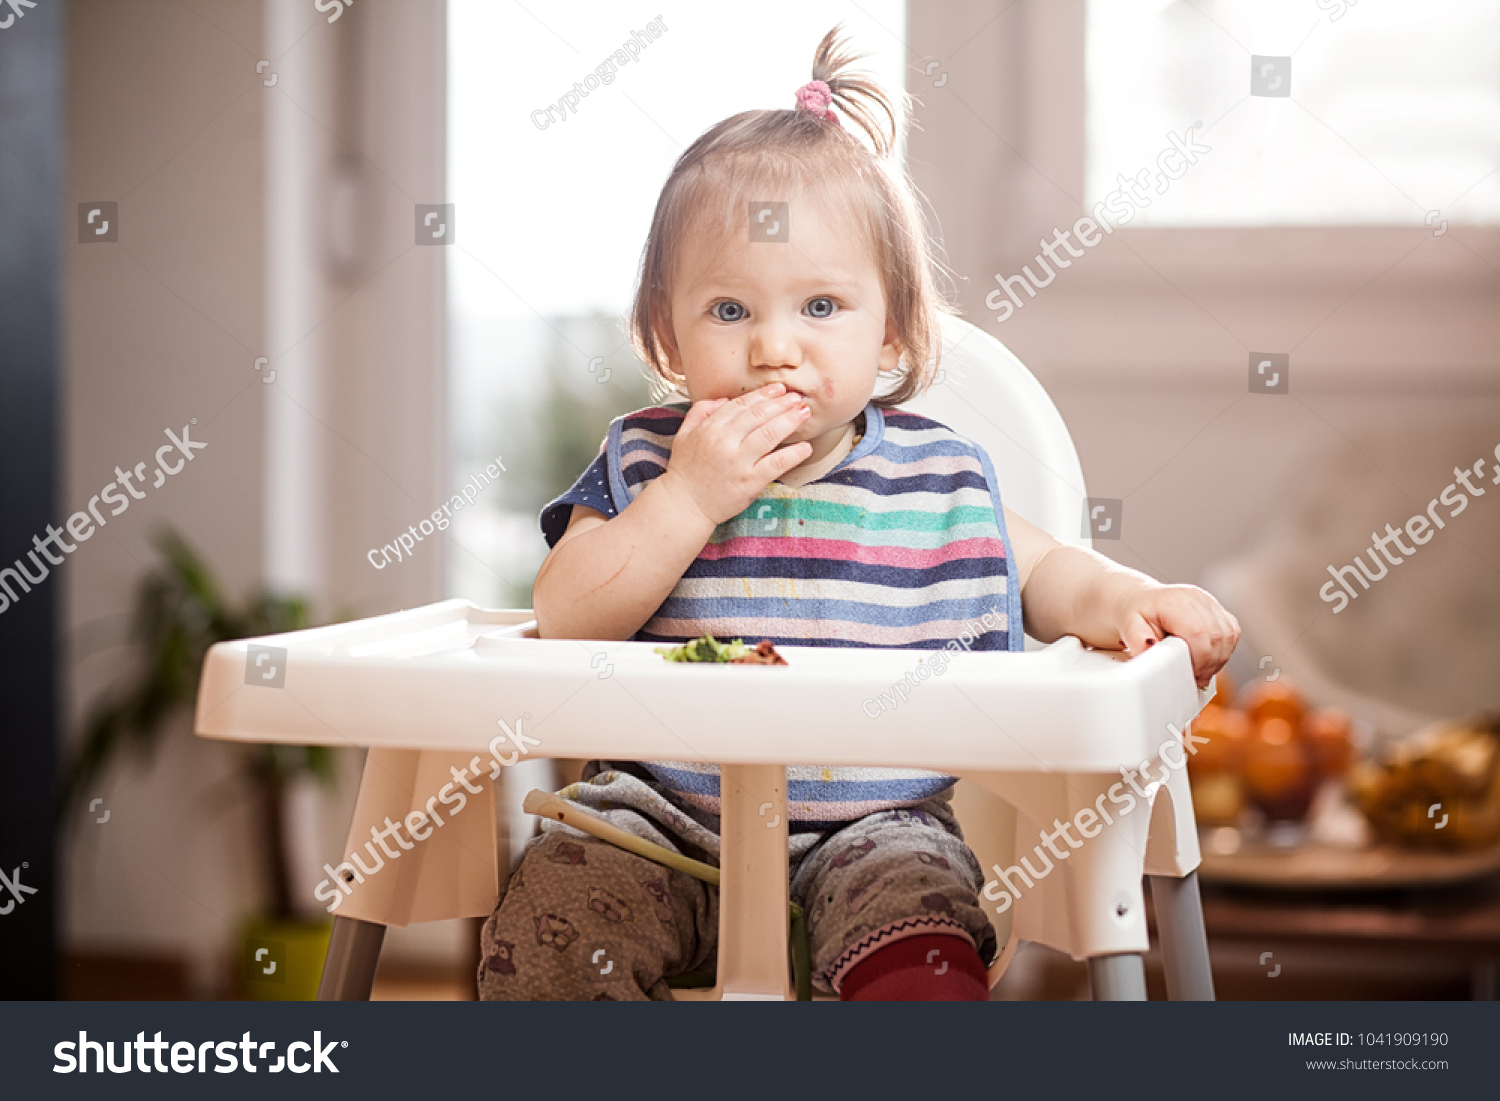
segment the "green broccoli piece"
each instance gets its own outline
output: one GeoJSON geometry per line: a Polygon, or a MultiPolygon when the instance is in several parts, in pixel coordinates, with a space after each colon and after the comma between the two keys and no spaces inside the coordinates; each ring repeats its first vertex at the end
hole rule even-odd
{"type": "Polygon", "coordinates": [[[705,635],[677,647],[658,647],[653,651],[662,655],[667,661],[725,663],[737,660],[752,651],[741,638],[728,642],[719,642],[710,634],[705,635]]]}

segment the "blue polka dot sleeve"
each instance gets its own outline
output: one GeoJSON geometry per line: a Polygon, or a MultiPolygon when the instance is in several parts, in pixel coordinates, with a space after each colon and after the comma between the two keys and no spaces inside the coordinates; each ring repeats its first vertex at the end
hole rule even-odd
{"type": "Polygon", "coordinates": [[[577,504],[595,509],[608,518],[616,516],[617,512],[608,487],[605,455],[601,453],[569,490],[543,508],[540,517],[541,529],[549,548],[554,547],[566,530],[571,517],[571,506],[577,504]]]}

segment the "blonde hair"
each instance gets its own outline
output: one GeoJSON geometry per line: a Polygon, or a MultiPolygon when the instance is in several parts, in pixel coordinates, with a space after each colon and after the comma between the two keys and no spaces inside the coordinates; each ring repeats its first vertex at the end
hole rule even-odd
{"type": "MultiPolygon", "coordinates": [[[[655,375],[662,395],[684,391],[683,377],[670,370],[667,353],[671,338],[671,287],[682,237],[692,229],[728,234],[744,226],[748,199],[788,195],[798,183],[812,184],[865,228],[876,253],[888,315],[901,351],[894,389],[873,399],[886,408],[912,400],[931,385],[941,356],[940,314],[955,312],[933,282],[935,255],[908,172],[895,159],[898,117],[886,92],[869,74],[847,71],[850,64],[868,55],[846,53],[839,24],[826,34],[815,51],[811,76],[828,84],[834,104],[871,140],[868,148],[848,129],[803,109],[753,110],[727,118],[703,133],[678,159],[660,193],[645,249],[629,322],[629,339],[636,353],[655,375]]],[[[902,108],[909,108],[910,97],[901,92],[902,108]]]]}

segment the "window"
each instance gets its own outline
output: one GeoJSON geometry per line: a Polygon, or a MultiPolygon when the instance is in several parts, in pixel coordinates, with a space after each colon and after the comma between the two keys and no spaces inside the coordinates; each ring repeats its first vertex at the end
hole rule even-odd
{"type": "Polygon", "coordinates": [[[572,2],[564,7],[449,0],[449,190],[457,236],[449,251],[451,481],[457,488],[499,455],[507,468],[497,484],[476,492],[480,507],[461,511],[449,533],[449,592],[491,606],[527,606],[533,577],[547,551],[536,521],[541,505],[567,488],[591,461],[611,417],[651,403],[642,368],[627,346],[622,325],[658,192],[677,156],[708,126],[741,110],[792,105],[795,90],[808,80],[813,50],[825,32],[841,20],[869,67],[894,89],[904,88],[904,1],[874,0],[857,6],[816,0],[740,5],[661,4],[664,31],[654,38],[643,29],[655,16],[604,2],[572,2]],[[628,40],[639,49],[603,83],[595,70],[628,40]]]}
{"type": "Polygon", "coordinates": [[[1091,206],[1143,169],[1154,174],[1135,224],[1151,226],[1272,225],[1417,225],[1444,222],[1500,224],[1500,3],[1488,0],[1208,0],[1089,0],[1087,8],[1087,196],[1091,206]],[[1156,172],[1157,156],[1194,122],[1202,122],[1199,141],[1211,147],[1182,179],[1166,181],[1156,172]],[[1266,57],[1260,86],[1251,88],[1254,56],[1266,57]]]}

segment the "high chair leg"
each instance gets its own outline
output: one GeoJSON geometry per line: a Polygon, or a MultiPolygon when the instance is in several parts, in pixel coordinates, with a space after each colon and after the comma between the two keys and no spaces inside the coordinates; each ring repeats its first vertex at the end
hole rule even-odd
{"type": "Polygon", "coordinates": [[[1139,953],[1123,953],[1089,958],[1090,983],[1093,1001],[1147,1001],[1143,959],[1139,953]]]}
{"type": "Polygon", "coordinates": [[[1215,997],[1196,869],[1184,877],[1149,875],[1169,1000],[1214,1001],[1215,997]]]}
{"type": "Polygon", "coordinates": [[[717,996],[723,1000],[792,1000],[794,996],[788,976],[787,956],[789,925],[788,852],[788,808],[786,802],[786,769],[782,766],[721,764],[721,874],[717,996]]]}
{"type": "Polygon", "coordinates": [[[386,926],[336,915],[318,993],[318,1001],[369,1001],[386,926]]]}

